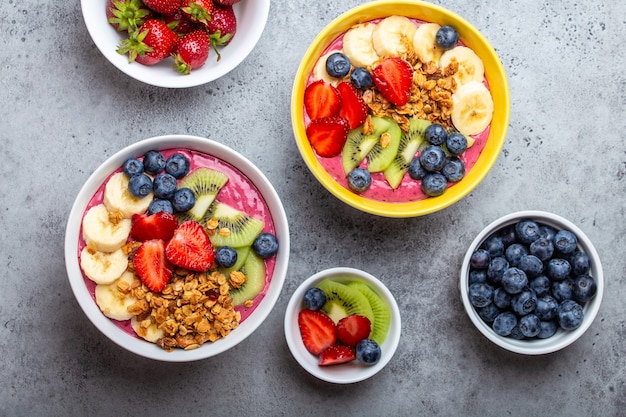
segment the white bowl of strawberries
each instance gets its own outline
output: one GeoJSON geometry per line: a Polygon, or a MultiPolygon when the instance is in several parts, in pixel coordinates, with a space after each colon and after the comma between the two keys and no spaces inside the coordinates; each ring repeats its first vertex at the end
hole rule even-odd
{"type": "Polygon", "coordinates": [[[201,85],[214,80],[230,72],[246,58],[259,40],[265,26],[269,12],[270,0],[100,0],[96,1],[80,0],[85,24],[95,44],[105,57],[118,69],[137,80],[156,86],[170,88],[183,88],[201,85]]]}
{"type": "Polygon", "coordinates": [[[284,327],[287,344],[296,361],[310,374],[324,381],[340,384],[356,383],[369,378],[381,371],[393,357],[399,343],[401,330],[401,320],[398,306],[392,294],[380,280],[368,273],[354,268],[338,267],[318,272],[303,282],[294,292],[286,309],[284,327]]]}
{"type": "Polygon", "coordinates": [[[65,235],[65,259],[70,285],[81,308],[93,324],[116,344],[139,355],[160,361],[185,362],[207,358],[228,350],[252,334],[271,312],[280,294],[286,273],[289,255],[289,236],[286,216],[280,199],[264,174],[242,155],[223,145],[204,138],[181,135],[170,135],[141,140],[114,154],[91,175],[78,194],[70,213],[65,235]]]}

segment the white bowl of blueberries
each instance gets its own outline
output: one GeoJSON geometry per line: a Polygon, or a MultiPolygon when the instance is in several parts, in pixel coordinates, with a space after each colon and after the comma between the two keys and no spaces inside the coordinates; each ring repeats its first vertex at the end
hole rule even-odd
{"type": "Polygon", "coordinates": [[[461,298],[468,316],[480,332],[495,344],[505,349],[519,354],[536,355],[551,353],[564,348],[579,339],[591,325],[599,310],[604,290],[604,278],[599,255],[591,242],[581,229],[571,222],[555,214],[541,211],[520,211],[497,219],[481,231],[469,247],[463,260],[460,278],[461,298]]]}

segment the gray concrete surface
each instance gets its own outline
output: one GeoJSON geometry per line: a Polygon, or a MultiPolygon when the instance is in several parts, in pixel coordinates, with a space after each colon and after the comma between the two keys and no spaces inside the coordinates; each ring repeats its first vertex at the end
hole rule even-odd
{"type": "Polygon", "coordinates": [[[289,112],[292,78],[311,39],[333,18],[361,1],[318,2],[306,0],[273,0],[267,28],[253,53],[234,71],[212,83],[192,89],[170,90],[148,86],[128,78],[106,61],[93,44],[84,25],[79,2],[5,1],[0,3],[1,40],[0,193],[1,278],[0,283],[0,416],[126,416],[135,415],[298,416],[341,415],[368,416],[534,416],[617,416],[626,414],[626,316],[623,299],[626,288],[626,196],[626,65],[626,4],[622,1],[435,1],[467,18],[482,31],[498,51],[509,76],[512,103],[509,134],[500,157],[482,184],[456,205],[430,216],[403,220],[379,218],[350,209],[317,184],[299,156],[292,134],[289,112]],[[291,224],[292,248],[288,277],[277,306],[259,330],[236,348],[220,356],[191,364],[166,364],[140,358],[114,345],[86,319],[70,291],[64,265],[63,250],[64,229],[72,201],[91,172],[115,151],[139,139],[169,133],[189,133],[219,140],[254,160],[274,184],[283,201],[291,224]],[[594,242],[602,258],[607,284],[604,302],[592,327],[579,341],[559,353],[529,358],[505,352],[482,337],[464,314],[456,286],[462,254],[479,230],[497,217],[523,208],[552,211],[578,224],[594,242]],[[283,337],[283,315],[290,295],[302,280],[321,269],[341,265],[361,268],[381,278],[397,296],[404,322],[401,344],[391,363],[374,378],[353,386],[333,386],[307,375],[292,358],[283,337]]]}

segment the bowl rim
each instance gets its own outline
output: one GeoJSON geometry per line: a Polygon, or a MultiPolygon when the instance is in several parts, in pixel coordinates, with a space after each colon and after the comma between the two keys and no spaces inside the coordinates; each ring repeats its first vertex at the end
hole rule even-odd
{"type": "Polygon", "coordinates": [[[232,7],[238,20],[238,32],[231,42],[226,48],[232,46],[229,52],[223,50],[221,60],[217,63],[215,53],[211,54],[206,64],[201,68],[194,70],[188,75],[180,75],[173,68],[173,62],[166,60],[150,67],[135,63],[129,65],[127,57],[121,55],[116,52],[116,47],[119,40],[112,44],[111,40],[117,35],[115,30],[106,20],[106,0],[81,0],[81,8],[84,21],[91,38],[96,46],[109,62],[120,71],[133,78],[146,84],[166,88],[186,88],[198,86],[215,80],[227,74],[239,65],[252,51],[260,39],[266,25],[269,14],[270,0],[259,0],[237,3],[232,7]],[[241,29],[245,26],[246,30],[241,29]]]}
{"type": "Polygon", "coordinates": [[[147,138],[134,143],[120,150],[108,158],[93,172],[82,186],[73,204],[68,217],[65,234],[64,253],[67,275],[74,295],[85,315],[102,333],[119,346],[140,356],[166,362],[188,362],[212,357],[233,347],[251,335],[264,321],[273,309],[280,295],[286,276],[290,251],[290,239],[287,218],[281,199],[268,179],[250,160],[231,148],[213,140],[197,136],[172,134],[147,138]],[[271,214],[280,244],[273,274],[267,293],[251,315],[227,337],[211,343],[207,343],[196,349],[187,351],[177,349],[172,352],[167,352],[154,344],[130,335],[123,331],[102,313],[88,291],[78,261],[78,240],[82,216],[89,201],[97,189],[110,174],[122,165],[128,157],[142,155],[147,151],[153,149],[162,150],[174,148],[184,148],[209,154],[229,163],[252,181],[263,197],[271,214]]]}
{"type": "Polygon", "coordinates": [[[364,212],[385,217],[413,217],[433,213],[456,203],[472,191],[484,179],[495,163],[502,149],[508,129],[510,114],[510,95],[508,81],[504,67],[494,48],[480,31],[465,19],[453,12],[440,6],[419,0],[381,0],[356,6],[340,15],[323,28],[310,44],[298,68],[292,89],[291,106],[291,117],[295,139],[300,153],[309,169],[320,183],[341,201],[364,212]],[[346,189],[334,180],[320,164],[306,137],[302,104],[306,80],[319,56],[334,39],[354,24],[392,15],[396,11],[406,16],[442,24],[455,24],[464,43],[472,48],[481,57],[486,67],[493,68],[486,76],[496,105],[489,135],[485,146],[474,166],[462,181],[464,185],[451,187],[441,196],[416,201],[400,203],[376,201],[362,197],[346,189]]]}
{"type": "Polygon", "coordinates": [[[603,297],[605,284],[603,271],[599,255],[592,242],[580,228],[570,221],[556,214],[539,210],[522,210],[502,216],[489,224],[475,237],[464,256],[460,273],[459,288],[462,301],[465,311],[476,328],[489,340],[502,348],[518,354],[531,355],[541,355],[555,352],[568,346],[580,338],[592,324],[599,310],[603,297]],[[497,334],[480,318],[469,300],[467,291],[469,279],[469,264],[472,253],[493,233],[507,226],[526,218],[535,220],[540,223],[572,231],[578,237],[578,247],[588,254],[592,262],[591,276],[596,280],[597,290],[595,297],[583,306],[584,316],[583,323],[577,329],[570,331],[557,330],[557,334],[547,339],[518,340],[501,336],[497,334]]]}
{"type": "Polygon", "coordinates": [[[310,374],[323,381],[338,384],[353,384],[367,379],[378,373],[387,365],[394,355],[400,342],[401,330],[401,317],[399,308],[394,296],[380,280],[367,272],[351,267],[333,267],[315,273],[300,284],[291,297],[285,312],[284,327],[285,338],[290,351],[295,360],[310,374]],[[327,367],[320,367],[317,363],[317,358],[306,350],[300,336],[298,325],[297,313],[302,307],[302,299],[307,289],[323,279],[335,277],[346,282],[356,277],[365,281],[383,297],[390,307],[391,315],[391,323],[387,337],[381,346],[383,354],[380,360],[377,364],[370,366],[359,364],[355,362],[327,367]]]}

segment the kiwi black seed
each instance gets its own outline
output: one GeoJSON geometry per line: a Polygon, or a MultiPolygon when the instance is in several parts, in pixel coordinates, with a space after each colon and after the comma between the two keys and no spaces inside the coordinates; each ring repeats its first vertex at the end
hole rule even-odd
{"type": "Polygon", "coordinates": [[[196,202],[193,208],[188,212],[193,219],[198,221],[201,220],[213,202],[221,188],[228,182],[228,176],[222,172],[204,167],[200,167],[185,177],[179,184],[179,188],[190,188],[196,197],[196,202]]]}
{"type": "Polygon", "coordinates": [[[255,218],[224,203],[216,201],[212,204],[210,211],[205,218],[209,217],[218,220],[217,230],[209,236],[213,245],[218,247],[225,246],[230,246],[234,248],[238,248],[246,246],[250,246],[263,229],[264,223],[262,220],[255,218]]]}
{"type": "Polygon", "coordinates": [[[399,147],[396,156],[390,165],[384,170],[384,175],[388,183],[393,189],[397,189],[407,171],[412,160],[415,156],[420,146],[424,141],[426,128],[432,123],[427,120],[414,117],[410,119],[409,132],[404,133],[401,138],[399,147]]]}
{"type": "Polygon", "coordinates": [[[355,314],[367,317],[374,324],[374,314],[367,298],[362,293],[355,289],[351,288],[346,285],[330,279],[324,279],[315,286],[319,288],[327,295],[327,300],[321,310],[337,323],[341,318],[355,314]]]}

